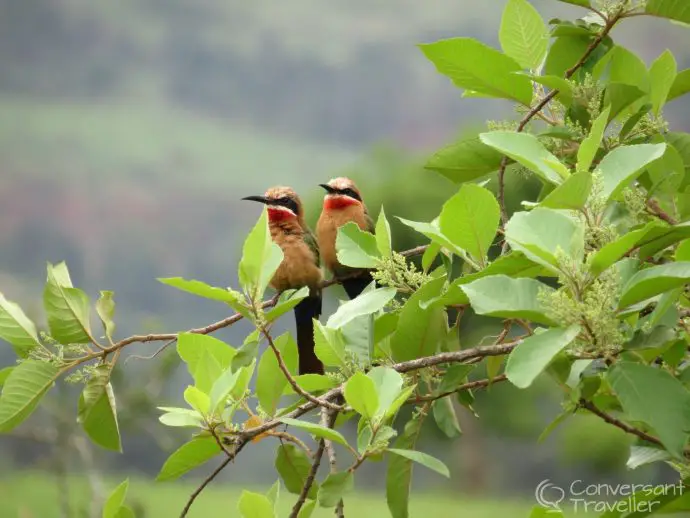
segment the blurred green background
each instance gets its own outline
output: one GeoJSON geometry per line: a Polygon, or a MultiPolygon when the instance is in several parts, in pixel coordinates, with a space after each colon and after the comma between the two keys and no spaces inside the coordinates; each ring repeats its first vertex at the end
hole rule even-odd
{"type": "MultiPolygon", "coordinates": [[[[277,183],[293,185],[306,201],[309,222],[315,223],[322,193],[317,184],[343,173],[357,179],[373,215],[384,204],[387,214],[429,221],[455,188],[448,181],[422,168],[426,154],[487,120],[516,117],[509,102],[465,98],[422,57],[415,44],[453,36],[473,36],[495,46],[504,1],[444,0],[290,0],[198,0],[192,1],[156,0],[0,0],[0,290],[42,323],[40,302],[46,262],[68,261],[74,282],[95,297],[100,288],[116,291],[119,337],[135,332],[175,331],[203,325],[227,316],[223,308],[158,284],[155,277],[184,276],[223,286],[236,285],[236,266],[243,237],[258,216],[258,207],[239,200],[277,183]]],[[[35,416],[9,436],[0,437],[0,517],[99,517],[100,499],[122,478],[132,476],[131,495],[139,517],[175,516],[206,467],[174,484],[151,483],[166,456],[186,439],[158,424],[156,404],[178,404],[189,377],[170,349],[153,360],[130,359],[114,381],[124,438],[124,455],[110,454],[90,445],[75,424],[77,387],[62,384],[35,416]]],[[[656,467],[630,472],[625,469],[629,438],[592,418],[576,417],[540,445],[536,437],[559,411],[559,393],[546,378],[526,392],[501,384],[478,396],[476,408],[481,420],[461,411],[462,439],[451,443],[429,421],[421,448],[444,459],[454,473],[451,482],[419,469],[415,474],[412,516],[434,513],[440,517],[526,516],[537,484],[547,478],[564,485],[579,478],[589,483],[672,480],[672,473],[656,467]]],[[[273,445],[264,440],[223,474],[199,501],[191,516],[233,516],[240,485],[266,490],[273,481],[273,445]]],[[[627,21],[613,36],[649,62],[666,48],[674,50],[680,70],[690,66],[690,30],[646,18],[627,21]]],[[[385,466],[375,464],[358,471],[356,496],[348,508],[360,518],[385,516],[385,466]]],[[[582,16],[582,10],[551,0],[533,1],[545,18],[582,16]]],[[[536,187],[508,176],[508,205],[515,209],[536,187]]],[[[673,129],[690,131],[690,105],[680,100],[667,115],[673,129]]],[[[471,345],[491,331],[489,321],[469,318],[464,342],[471,345]]],[[[422,242],[393,219],[396,248],[402,249],[422,242]]],[[[241,323],[218,336],[238,346],[249,328],[241,323]]],[[[9,346],[0,343],[0,367],[15,362],[9,346]]],[[[124,354],[151,355],[157,345],[129,347],[124,354]]],[[[330,289],[328,309],[342,292],[330,289]]]]}

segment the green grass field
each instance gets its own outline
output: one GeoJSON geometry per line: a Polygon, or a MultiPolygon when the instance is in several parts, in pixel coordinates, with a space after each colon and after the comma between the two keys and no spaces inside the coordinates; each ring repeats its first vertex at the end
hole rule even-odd
{"type": "MultiPolygon", "coordinates": [[[[38,472],[23,472],[17,475],[6,473],[0,480],[0,517],[5,518],[56,518],[60,516],[59,509],[58,488],[53,478],[38,472]]],[[[524,501],[489,499],[482,500],[447,494],[427,494],[412,494],[410,518],[491,518],[496,517],[527,518],[533,503],[524,501]]],[[[196,487],[193,481],[158,483],[132,476],[127,501],[133,508],[143,509],[144,513],[137,514],[137,518],[166,518],[178,516],[189,496],[196,487]]],[[[218,482],[208,487],[196,501],[189,514],[190,518],[229,518],[238,517],[237,504],[241,489],[218,482]]],[[[350,495],[346,500],[346,516],[358,518],[385,518],[390,516],[387,510],[384,491],[379,494],[360,492],[350,495]]],[[[89,489],[84,478],[74,477],[69,480],[72,511],[72,516],[78,517],[76,509],[88,506],[89,489]]],[[[279,517],[287,516],[296,497],[281,490],[279,517]]],[[[331,509],[318,509],[313,513],[312,518],[324,518],[333,516],[331,509]]],[[[110,478],[107,483],[109,492],[120,480],[110,478]]],[[[266,492],[268,487],[251,488],[258,492],[266,492]]]]}

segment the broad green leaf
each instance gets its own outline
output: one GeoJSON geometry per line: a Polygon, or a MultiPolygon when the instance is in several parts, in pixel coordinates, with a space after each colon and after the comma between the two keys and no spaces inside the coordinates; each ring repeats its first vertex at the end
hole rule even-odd
{"type": "Polygon", "coordinates": [[[227,399],[237,383],[240,376],[246,367],[233,371],[233,369],[229,368],[222,372],[218,378],[214,381],[209,393],[210,399],[210,411],[215,414],[219,413],[225,405],[227,399]]]}
{"type": "Polygon", "coordinates": [[[387,451],[406,458],[418,463],[450,479],[450,472],[445,464],[432,456],[425,453],[413,450],[393,448],[389,448],[387,451]]]}
{"type": "Polygon", "coordinates": [[[4,385],[7,379],[12,371],[15,367],[16,366],[10,366],[0,369],[0,388],[4,385]]]}
{"type": "Polygon", "coordinates": [[[324,326],[316,319],[314,319],[314,336],[315,346],[314,350],[316,355],[322,362],[325,366],[342,367],[347,363],[346,352],[342,331],[338,329],[332,329],[324,326]]]}
{"type": "Polygon", "coordinates": [[[420,48],[427,58],[433,62],[439,72],[449,77],[456,86],[495,97],[513,99],[526,106],[530,105],[532,97],[532,89],[530,80],[526,77],[517,75],[512,73],[520,70],[520,65],[511,58],[492,48],[472,38],[452,38],[438,41],[433,43],[420,45],[420,48]]]}
{"type": "Polygon", "coordinates": [[[348,445],[347,440],[337,431],[315,423],[284,417],[278,419],[285,424],[306,430],[311,434],[317,437],[332,441],[347,447],[348,445]]]}
{"type": "Polygon", "coordinates": [[[118,518],[118,512],[123,505],[125,500],[129,485],[129,479],[126,479],[116,487],[110,494],[104,504],[102,516],[104,518],[118,518]]]}
{"type": "MultiPolygon", "coordinates": [[[[545,507],[541,505],[537,505],[532,508],[529,518],[564,518],[564,514],[560,511],[556,509],[549,507],[545,507]]],[[[573,1],[569,0],[559,0],[569,3],[574,3],[573,1]]]]}
{"type": "Polygon", "coordinates": [[[51,387],[58,377],[60,373],[53,364],[31,359],[27,359],[13,369],[5,381],[0,399],[0,432],[6,432],[11,430],[22,422],[34,411],[40,400],[51,387]]]}
{"type": "Polygon", "coordinates": [[[223,369],[218,361],[209,351],[204,350],[201,355],[195,369],[193,376],[196,386],[203,392],[209,394],[215,382],[221,375],[225,369],[223,369]]]}
{"type": "Polygon", "coordinates": [[[311,518],[311,517],[316,506],[317,502],[316,500],[307,500],[307,501],[298,513],[297,518],[311,518]]]}
{"type": "Polygon", "coordinates": [[[194,386],[188,386],[184,392],[184,399],[190,406],[202,415],[208,415],[211,407],[210,404],[210,399],[209,395],[203,392],[194,386]]]}
{"type": "Polygon", "coordinates": [[[44,292],[44,304],[51,335],[54,339],[63,344],[80,343],[91,343],[91,335],[89,319],[89,300],[86,294],[81,290],[73,287],[69,275],[66,264],[63,262],[56,265],[48,264],[47,269],[47,280],[44,292]]]}
{"type": "MultiPolygon", "coordinates": [[[[301,490],[310,470],[311,462],[303,450],[293,444],[285,443],[279,446],[275,462],[275,466],[283,481],[283,483],[288,491],[295,494],[300,494],[301,490]]],[[[315,481],[308,494],[309,498],[315,499],[318,492],[318,485],[315,481]]]]}
{"type": "Polygon", "coordinates": [[[444,397],[433,402],[432,407],[433,416],[438,427],[447,437],[452,438],[458,437],[462,434],[453,405],[452,397],[444,397]]]}
{"type": "Polygon", "coordinates": [[[682,157],[678,151],[672,146],[667,146],[664,155],[658,160],[650,164],[647,169],[647,173],[653,185],[648,189],[649,195],[660,193],[663,197],[663,193],[676,194],[684,180],[686,172],[682,157]]]}
{"type": "Polygon", "coordinates": [[[178,336],[177,351],[179,356],[187,365],[189,372],[195,380],[198,386],[199,382],[196,376],[199,364],[204,354],[209,354],[217,363],[222,371],[227,369],[231,364],[237,352],[234,348],[216,338],[211,336],[192,333],[180,333],[178,336]]]}
{"type": "Polygon", "coordinates": [[[558,271],[557,253],[559,249],[568,256],[574,259],[582,259],[584,252],[584,227],[581,221],[559,211],[539,207],[529,212],[518,212],[513,215],[506,226],[505,233],[506,238],[512,248],[522,252],[533,261],[543,265],[551,270],[558,271]]]}
{"type": "Polygon", "coordinates": [[[587,50],[592,39],[588,36],[562,36],[556,38],[549,49],[544,68],[545,75],[564,76],[566,71],[578,62],[587,50]]]}
{"type": "Polygon", "coordinates": [[[176,288],[185,292],[209,299],[224,302],[228,304],[245,317],[250,317],[249,309],[244,300],[244,296],[237,291],[211,286],[201,281],[195,280],[189,280],[179,277],[173,277],[171,278],[158,278],[159,282],[176,288]]]}
{"type": "Polygon", "coordinates": [[[559,76],[547,75],[543,76],[537,75],[530,75],[529,77],[534,81],[547,87],[552,90],[558,90],[558,94],[556,95],[555,99],[559,101],[566,106],[570,106],[573,101],[573,97],[574,93],[572,84],[564,78],[559,76]]]}
{"type": "Polygon", "coordinates": [[[122,452],[115,398],[110,382],[110,365],[100,365],[94,371],[85,386],[79,400],[78,411],[78,420],[89,437],[93,442],[104,448],[122,452]]]}
{"type": "Polygon", "coordinates": [[[464,184],[456,194],[443,204],[439,220],[440,231],[457,246],[470,254],[483,265],[488,254],[488,250],[496,234],[500,218],[500,208],[493,194],[485,188],[475,184],[464,184]]]}
{"type": "Polygon", "coordinates": [[[201,415],[198,411],[187,408],[167,407],[157,407],[165,412],[159,417],[159,421],[166,426],[177,427],[186,427],[199,428],[204,426],[204,421],[201,415]]]}
{"type": "Polygon", "coordinates": [[[673,457],[668,452],[660,448],[644,446],[636,446],[632,445],[630,449],[630,455],[626,464],[627,468],[632,470],[644,465],[647,465],[656,462],[669,460],[673,457]]]}
{"type": "Polygon", "coordinates": [[[671,226],[664,223],[660,222],[649,230],[640,240],[636,245],[639,249],[638,255],[641,259],[645,259],[670,246],[684,239],[690,237],[690,220],[686,222],[671,226]]]}
{"type": "Polygon", "coordinates": [[[609,83],[604,94],[604,105],[610,109],[609,122],[618,119],[624,119],[628,116],[633,116],[642,101],[641,98],[645,96],[645,92],[636,86],[622,83],[609,83]]]}
{"type": "Polygon", "coordinates": [[[570,4],[587,8],[591,8],[591,4],[589,0],[559,0],[559,1],[570,4]]]}
{"type": "MultiPolygon", "coordinates": [[[[394,455],[388,455],[388,462],[386,484],[386,492],[388,507],[391,514],[392,518],[409,518],[408,503],[411,485],[413,462],[409,459],[405,457],[394,455]]],[[[395,443],[395,448],[410,449],[414,448],[422,428],[423,420],[418,417],[407,422],[403,432],[398,438],[395,443]]]]}
{"type": "Polygon", "coordinates": [[[391,337],[390,345],[393,357],[396,361],[405,361],[434,354],[438,347],[440,340],[445,337],[446,327],[446,315],[444,308],[432,306],[423,308],[420,304],[439,296],[445,282],[445,277],[439,277],[426,283],[407,300],[400,313],[400,317],[397,328],[391,337]]]}
{"type": "Polygon", "coordinates": [[[634,53],[625,47],[616,45],[597,62],[593,70],[593,77],[600,80],[604,78],[610,83],[615,83],[635,86],[645,93],[649,88],[649,74],[646,66],[643,60],[634,53]]]}
{"type": "Polygon", "coordinates": [[[169,456],[160,471],[156,479],[158,481],[172,480],[200,466],[215,456],[222,452],[214,437],[205,436],[195,438],[183,445],[169,456]]]}
{"type": "Polygon", "coordinates": [[[279,246],[272,241],[268,224],[267,210],[265,206],[259,219],[244,241],[242,257],[239,264],[238,274],[240,282],[245,291],[255,300],[260,300],[267,286],[283,259],[283,253],[279,246]]]}
{"type": "Polygon", "coordinates": [[[579,325],[574,325],[567,328],[553,328],[533,335],[523,340],[509,355],[505,371],[509,381],[519,388],[525,388],[531,385],[538,375],[546,368],[553,358],[576,338],[580,331],[579,325]]]}
{"type": "Polygon", "coordinates": [[[592,187],[592,176],[589,172],[583,171],[571,175],[562,184],[558,186],[545,197],[539,204],[540,207],[555,209],[561,209],[578,210],[585,206],[592,187]]]}
{"type": "Polygon", "coordinates": [[[548,308],[543,307],[538,301],[538,294],[542,291],[548,292],[553,291],[550,287],[534,279],[524,278],[515,279],[504,275],[496,275],[478,279],[468,284],[462,285],[462,290],[467,294],[473,310],[478,314],[506,318],[521,318],[548,325],[554,325],[554,323],[547,315],[548,308]]]}
{"type": "Polygon", "coordinates": [[[4,340],[12,345],[17,355],[22,358],[26,357],[31,349],[40,345],[35,325],[25,314],[22,310],[19,305],[8,300],[0,293],[0,339],[4,340]]]}
{"type": "Polygon", "coordinates": [[[659,159],[664,153],[666,148],[666,144],[640,144],[629,146],[622,146],[614,149],[603,158],[598,167],[603,176],[603,195],[608,199],[617,194],[633,180],[642,173],[645,167],[655,160],[659,159]]]}
{"type": "MultiPolygon", "coordinates": [[[[305,374],[301,375],[293,376],[293,378],[302,389],[308,392],[316,392],[325,391],[335,387],[338,384],[333,379],[325,375],[313,374],[305,374]]],[[[288,383],[284,390],[284,394],[291,394],[295,392],[288,383]]]]}
{"type": "Polygon", "coordinates": [[[336,247],[338,260],[341,264],[358,268],[373,268],[377,266],[379,258],[379,253],[376,238],[372,233],[361,230],[357,224],[353,222],[349,222],[339,228],[336,239],[336,247]]]}
{"type": "Polygon", "coordinates": [[[265,318],[268,323],[273,322],[286,313],[291,310],[305,298],[309,296],[309,286],[304,286],[298,290],[287,290],[281,293],[277,305],[265,313],[265,318]]]}
{"type": "Polygon", "coordinates": [[[335,507],[343,497],[353,491],[354,487],[354,473],[347,471],[329,474],[320,487],[318,494],[318,501],[320,506],[326,508],[335,507]]]}
{"type": "Polygon", "coordinates": [[[374,381],[363,373],[357,372],[345,383],[344,394],[345,400],[354,410],[367,419],[372,419],[376,414],[379,404],[379,399],[374,381]]]}
{"type": "Polygon", "coordinates": [[[690,261],[690,238],[680,243],[677,248],[675,254],[675,261],[690,261]]]}
{"type": "Polygon", "coordinates": [[[649,349],[654,349],[662,347],[675,341],[676,339],[676,334],[673,329],[664,325],[660,325],[653,328],[648,332],[641,330],[636,331],[632,339],[623,345],[624,349],[628,350],[649,349]]]}
{"type": "Polygon", "coordinates": [[[377,245],[379,253],[382,257],[389,257],[392,253],[391,232],[389,223],[386,217],[383,205],[376,223],[375,233],[377,245]]]}
{"type": "Polygon", "coordinates": [[[238,503],[238,509],[243,518],[275,518],[276,515],[273,504],[266,495],[243,490],[238,503]]]}
{"type": "Polygon", "coordinates": [[[690,69],[685,69],[677,74],[674,81],[668,94],[667,101],[668,102],[675,99],[680,97],[690,92],[690,69]]]}
{"type": "Polygon", "coordinates": [[[409,399],[416,388],[416,385],[412,385],[403,389],[390,405],[385,412],[384,416],[384,420],[386,420],[394,418],[396,414],[403,404],[409,399]]]}
{"type": "Polygon", "coordinates": [[[594,275],[598,275],[618,261],[637,245],[637,244],[653,228],[659,225],[655,222],[650,222],[645,227],[626,233],[621,237],[607,244],[593,254],[590,263],[590,270],[594,275]]]}
{"type": "Polygon", "coordinates": [[[546,149],[536,136],[528,133],[521,133],[510,131],[496,131],[480,134],[480,138],[485,144],[494,148],[532,171],[545,181],[558,185],[564,180],[560,172],[548,164],[551,163],[560,164],[559,159],[546,149]]]}
{"type": "Polygon", "coordinates": [[[651,111],[652,107],[651,103],[647,103],[642,105],[639,109],[626,120],[621,129],[618,137],[623,141],[630,133],[647,114],[651,111]]]}
{"type": "Polygon", "coordinates": [[[402,391],[403,383],[403,377],[396,371],[389,367],[378,366],[370,370],[367,375],[374,383],[378,401],[378,406],[374,416],[378,417],[383,416],[393,404],[402,391]]]}
{"type": "Polygon", "coordinates": [[[375,313],[384,308],[395,296],[398,291],[394,288],[382,288],[364,292],[357,297],[340,305],[336,311],[328,319],[326,326],[332,329],[337,329],[341,328],[358,317],[375,313]]]}
{"type": "Polygon", "coordinates": [[[107,338],[112,341],[112,337],[115,331],[116,326],[113,320],[115,309],[115,303],[113,299],[113,291],[101,291],[100,296],[96,303],[96,311],[103,325],[105,332],[107,338]]]}
{"type": "Polygon", "coordinates": [[[624,308],[631,305],[648,299],[656,295],[686,284],[690,281],[690,262],[684,261],[664,264],[644,269],[638,272],[624,285],[618,306],[620,308],[624,308]]]}
{"type": "Polygon", "coordinates": [[[589,135],[583,140],[578,150],[578,154],[577,171],[589,171],[590,167],[601,144],[604,133],[609,120],[610,110],[610,106],[605,108],[593,122],[589,135]]]}
{"type": "MultiPolygon", "coordinates": [[[[263,410],[269,415],[274,415],[280,398],[288,384],[288,380],[280,368],[274,352],[269,346],[263,354],[258,366],[256,389],[256,394],[263,410]]],[[[298,360],[298,354],[297,345],[288,332],[276,338],[274,342],[283,359],[286,366],[291,375],[295,374],[297,370],[298,360]]]]}
{"type": "Polygon", "coordinates": [[[687,24],[690,24],[690,5],[684,0],[648,0],[645,9],[646,13],[656,16],[666,18],[687,24]]]}
{"type": "Polygon", "coordinates": [[[608,374],[608,379],[629,419],[644,422],[653,428],[662,443],[675,457],[682,458],[690,429],[690,392],[666,371],[655,367],[625,361],[615,363],[608,374]]]}
{"type": "Polygon", "coordinates": [[[461,183],[474,180],[498,169],[502,159],[502,155],[492,148],[483,144],[477,136],[447,146],[434,153],[425,165],[426,169],[436,171],[455,183],[461,183]]]}
{"type": "Polygon", "coordinates": [[[280,480],[276,480],[269,490],[266,495],[272,503],[275,511],[278,506],[280,490],[281,486],[280,480]]]}
{"type": "Polygon", "coordinates": [[[677,74],[677,65],[674,56],[669,50],[665,50],[652,64],[650,68],[650,100],[653,106],[654,113],[659,114],[666,101],[677,74]]]}
{"type": "Polygon", "coordinates": [[[442,233],[438,225],[438,218],[431,222],[419,222],[407,220],[403,218],[397,217],[402,223],[429,238],[433,242],[438,244],[459,256],[465,258],[466,255],[464,251],[456,246],[451,242],[449,238],[442,233]]]}
{"type": "Polygon", "coordinates": [[[549,32],[538,11],[526,0],[509,0],[503,12],[499,35],[501,46],[505,53],[519,63],[524,69],[537,69],[541,64],[547,52],[549,36],[549,32]]]}
{"type": "Polygon", "coordinates": [[[245,395],[256,367],[256,361],[252,360],[250,364],[242,367],[239,371],[239,375],[237,381],[231,390],[230,397],[235,400],[239,400],[245,395]]]}

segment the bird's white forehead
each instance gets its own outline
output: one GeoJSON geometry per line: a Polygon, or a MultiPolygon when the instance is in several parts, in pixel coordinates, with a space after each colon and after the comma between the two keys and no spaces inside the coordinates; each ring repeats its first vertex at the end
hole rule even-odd
{"type": "Polygon", "coordinates": [[[337,189],[341,189],[350,188],[353,186],[352,181],[347,178],[341,177],[331,179],[328,183],[329,186],[337,189]]]}

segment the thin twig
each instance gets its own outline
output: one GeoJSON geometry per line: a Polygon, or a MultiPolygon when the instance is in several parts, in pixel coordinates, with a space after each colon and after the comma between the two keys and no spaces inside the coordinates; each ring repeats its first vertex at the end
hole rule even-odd
{"type": "Polygon", "coordinates": [[[276,437],[276,438],[293,443],[302,449],[310,457],[314,456],[311,450],[303,441],[298,438],[286,432],[277,431],[271,431],[267,432],[268,436],[276,437]]]}
{"type": "Polygon", "coordinates": [[[300,511],[306,501],[309,492],[313,484],[325,450],[325,441],[322,437],[319,441],[318,448],[314,456],[311,468],[305,481],[297,501],[293,507],[291,512],[288,518],[297,518],[300,511]]]}
{"type": "Polygon", "coordinates": [[[606,422],[630,434],[634,435],[643,440],[660,446],[663,446],[662,442],[657,438],[619,420],[601,410],[593,403],[582,398],[579,402],[579,406],[586,409],[599,417],[606,422]]]}
{"type": "Polygon", "coordinates": [[[486,387],[499,382],[507,380],[506,374],[501,374],[491,379],[485,379],[469,382],[459,386],[454,390],[435,395],[433,394],[414,397],[407,400],[405,404],[415,404],[420,402],[435,401],[462,391],[467,390],[486,387]]]}
{"type": "MultiPolygon", "coordinates": [[[[325,440],[326,452],[329,460],[330,472],[332,474],[337,472],[337,459],[335,449],[331,440],[325,440]]],[[[329,428],[333,428],[334,425],[337,418],[338,413],[322,407],[321,410],[321,424],[329,428]]],[[[338,518],[344,518],[344,502],[342,498],[338,502],[335,509],[335,513],[338,518]]]]}
{"type": "Polygon", "coordinates": [[[653,199],[649,199],[647,202],[647,206],[649,213],[670,224],[673,225],[677,224],[677,220],[663,210],[660,206],[657,200],[653,199]]]}

